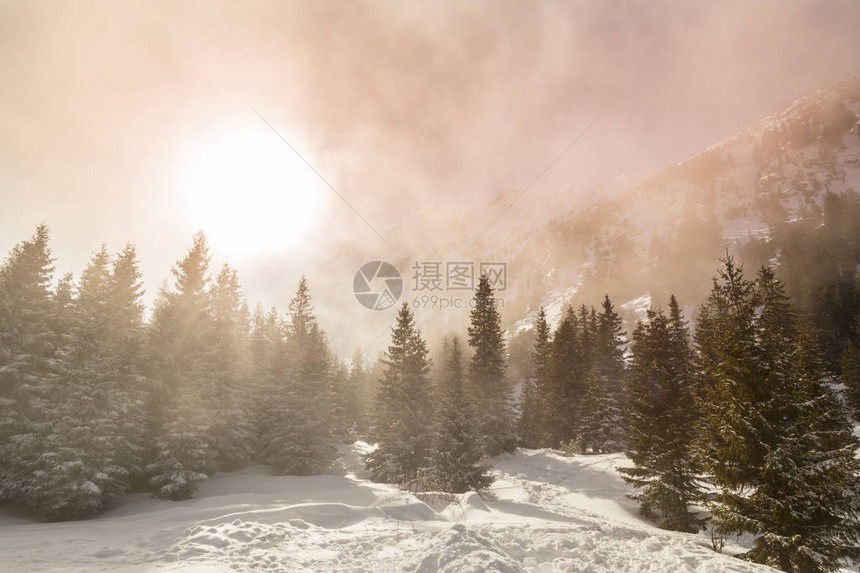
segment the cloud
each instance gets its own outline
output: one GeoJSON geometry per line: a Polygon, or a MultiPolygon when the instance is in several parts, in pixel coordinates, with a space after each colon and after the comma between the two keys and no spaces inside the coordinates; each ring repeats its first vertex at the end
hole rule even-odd
{"type": "MultiPolygon", "coordinates": [[[[0,248],[6,250],[44,219],[53,227],[61,268],[78,268],[103,240],[116,247],[129,238],[138,243],[151,293],[186,246],[190,231],[172,214],[176,189],[171,172],[179,147],[235,121],[255,121],[254,108],[268,117],[377,228],[402,223],[408,213],[425,208],[442,215],[485,203],[503,191],[524,187],[605,106],[608,114],[522,200],[564,205],[561,188],[584,194],[594,180],[647,172],[692,154],[807,93],[860,68],[860,4],[848,1],[725,2],[707,5],[672,0],[654,3],[478,0],[468,2],[405,3],[373,1],[342,2],[144,3],[0,3],[0,194],[0,248]]],[[[334,200],[331,215],[317,231],[316,247],[284,256],[295,267],[311,264],[318,252],[346,239],[375,247],[374,238],[350,210],[334,200]]],[[[284,289],[270,262],[247,268],[251,292],[269,299],[284,289]]]]}

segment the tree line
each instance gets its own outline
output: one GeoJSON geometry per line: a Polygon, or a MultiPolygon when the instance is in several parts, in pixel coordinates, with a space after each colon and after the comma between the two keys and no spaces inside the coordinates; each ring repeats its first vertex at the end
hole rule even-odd
{"type": "Polygon", "coordinates": [[[68,274],[55,282],[48,227],[39,226],[33,236],[14,247],[0,268],[0,501],[21,503],[52,519],[75,519],[100,513],[125,491],[149,491],[159,498],[186,500],[210,474],[256,463],[268,464],[276,474],[311,475],[326,472],[335,460],[338,444],[366,438],[380,444],[366,461],[375,478],[408,487],[460,492],[490,484],[486,458],[516,446],[512,389],[498,383],[504,372],[504,339],[488,281],[482,281],[476,296],[483,302],[475,309],[469,344],[476,355],[466,367],[459,340],[452,341],[444,380],[433,385],[427,348],[408,309],[401,309],[379,381],[374,380],[357,350],[349,366],[330,351],[326,336],[315,318],[307,280],[301,280],[284,316],[275,309],[250,311],[243,297],[236,271],[226,265],[212,274],[205,236],[196,234],[189,252],[172,268],[173,282],[158,293],[150,319],[145,318],[137,256],[132,245],[113,255],[102,248],[93,254],[77,282],[68,274]]]}
{"type": "Polygon", "coordinates": [[[837,571],[844,560],[860,560],[860,464],[850,418],[860,418],[857,355],[852,353],[844,361],[841,396],[827,370],[827,358],[806,318],[797,316],[783,285],[771,268],[763,265],[752,280],[728,255],[698,313],[692,336],[675,297],[670,296],[666,310],[652,308],[633,331],[626,360],[620,322],[607,296],[600,311],[570,308],[552,333],[542,308],[536,318],[531,377],[524,382],[519,436],[525,447],[550,446],[587,453],[623,450],[635,466],[619,470],[624,480],[634,486],[641,513],[667,529],[697,533],[710,518],[716,536],[750,533],[755,536],[753,548],[743,557],[790,572],[837,571]]]}
{"type": "Polygon", "coordinates": [[[111,256],[104,248],[94,253],[77,283],[68,275],[55,282],[47,228],[40,225],[33,237],[15,246],[0,269],[0,499],[24,504],[56,519],[78,518],[99,513],[124,491],[147,491],[166,499],[188,499],[211,473],[264,462],[277,474],[310,475],[325,472],[336,459],[337,445],[363,438],[374,444],[364,460],[374,479],[414,490],[460,492],[487,487],[492,481],[488,458],[519,446],[560,448],[570,453],[626,452],[634,466],[620,471],[634,487],[643,514],[669,529],[694,532],[705,526],[701,506],[709,506],[717,535],[750,532],[757,537],[746,558],[790,571],[833,571],[843,559],[860,559],[860,468],[849,418],[858,391],[857,358],[846,360],[841,397],[828,377],[824,354],[805,319],[796,315],[782,283],[767,265],[752,280],[727,256],[691,332],[675,297],[670,297],[666,310],[652,308],[628,338],[608,295],[599,307],[569,307],[553,329],[541,308],[535,322],[530,374],[517,388],[506,380],[506,342],[493,289],[485,276],[479,281],[465,342],[456,337],[446,341],[440,377],[432,380],[429,348],[408,305],[401,306],[376,377],[365,371],[359,352],[348,366],[332,353],[314,314],[307,281],[302,279],[286,313],[247,309],[235,271],[225,265],[211,278],[209,252],[202,234],[195,235],[191,249],[173,268],[173,285],[159,292],[150,320],[145,320],[137,258],[131,245],[111,256]]]}
{"type": "Polygon", "coordinates": [[[203,234],[195,235],[191,249],[173,268],[173,286],[159,292],[150,321],[144,320],[141,280],[135,249],[129,246],[112,256],[103,248],[95,253],[76,283],[67,274],[52,287],[53,265],[47,227],[40,226],[33,237],[15,246],[0,269],[0,499],[22,503],[50,517],[64,519],[85,517],[102,511],[119,495],[128,491],[147,491],[166,499],[187,499],[211,472],[238,468],[255,461],[270,464],[275,473],[307,475],[325,471],[335,457],[337,440],[345,440],[362,425],[361,367],[348,369],[329,352],[325,336],[314,318],[306,280],[301,280],[286,317],[273,310],[248,312],[235,271],[226,265],[210,278],[210,258],[203,234]]]}

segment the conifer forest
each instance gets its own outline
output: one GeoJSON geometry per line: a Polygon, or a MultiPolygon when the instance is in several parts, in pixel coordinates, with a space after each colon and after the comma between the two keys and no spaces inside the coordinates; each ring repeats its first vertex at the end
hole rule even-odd
{"type": "Polygon", "coordinates": [[[486,0],[419,2],[317,0],[221,2],[0,1],[0,572],[711,573],[857,573],[860,565],[860,3],[853,0],[653,1],[486,0]]]}

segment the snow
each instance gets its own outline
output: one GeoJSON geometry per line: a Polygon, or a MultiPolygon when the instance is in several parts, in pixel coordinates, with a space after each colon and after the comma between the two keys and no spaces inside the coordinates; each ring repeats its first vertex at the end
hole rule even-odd
{"type": "MultiPolygon", "coordinates": [[[[555,290],[541,298],[540,306],[544,309],[547,317],[547,322],[551,329],[555,329],[560,322],[567,308],[572,302],[581,285],[581,281],[576,284],[563,289],[555,290]]],[[[513,328],[513,334],[519,334],[522,332],[531,330],[536,322],[539,310],[532,310],[527,313],[526,317],[516,322],[513,328]]]]}
{"type": "Polygon", "coordinates": [[[771,571],[712,551],[707,536],[661,531],[638,516],[635,503],[623,497],[630,491],[615,470],[629,461],[622,455],[565,457],[551,450],[522,450],[493,459],[496,482],[488,491],[460,495],[424,494],[419,497],[366,479],[359,457],[369,446],[360,442],[341,449],[339,465],[332,475],[304,477],[268,475],[268,468],[257,466],[213,476],[191,501],[175,502],[153,499],[140,494],[128,495],[119,506],[92,520],[43,524],[13,514],[8,508],[0,516],[0,571],[231,571],[240,570],[295,571],[541,572],[568,571],[612,572],[627,571],[676,572],[771,571]]]}
{"type": "Polygon", "coordinates": [[[100,488],[92,482],[88,480],[86,480],[78,487],[83,491],[89,494],[94,495],[99,495],[101,492],[100,488]]]}
{"type": "Polygon", "coordinates": [[[626,314],[632,314],[637,321],[643,321],[646,319],[648,310],[652,307],[652,302],[650,293],[647,293],[639,297],[627,301],[620,305],[620,310],[626,314]]]}

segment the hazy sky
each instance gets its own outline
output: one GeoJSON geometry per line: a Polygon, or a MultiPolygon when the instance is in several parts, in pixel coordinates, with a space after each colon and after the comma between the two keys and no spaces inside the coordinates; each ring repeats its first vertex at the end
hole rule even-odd
{"type": "Polygon", "coordinates": [[[510,2],[444,2],[0,2],[0,251],[5,253],[43,220],[52,228],[59,270],[80,271],[89,254],[103,242],[116,251],[129,239],[137,244],[151,295],[202,222],[210,222],[221,240],[213,242],[216,265],[228,258],[239,267],[251,300],[292,292],[294,277],[340,239],[363,244],[372,250],[385,247],[348,207],[313,176],[256,114],[264,116],[376,228],[402,223],[410,211],[436,204],[440,213],[483,202],[508,189],[524,187],[604,107],[607,113],[529,193],[527,199],[553,202],[568,183],[585,190],[590,182],[646,173],[699,151],[814,90],[860,69],[860,1],[690,2],[510,2]],[[254,168],[256,159],[233,161],[246,145],[266,160],[283,151],[289,189],[251,193],[242,192],[243,173],[254,168]],[[253,233],[263,224],[279,239],[250,252],[230,249],[230,231],[253,233]],[[215,208],[194,207],[217,190],[215,208]]]}

